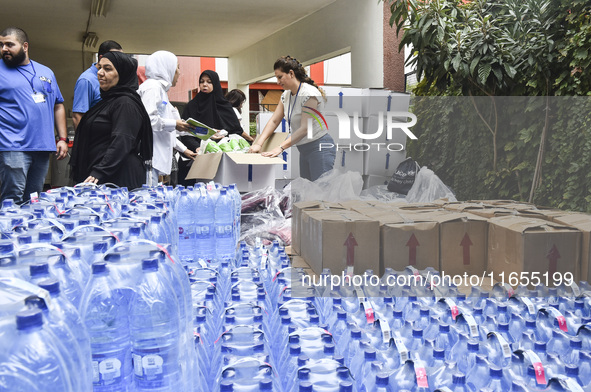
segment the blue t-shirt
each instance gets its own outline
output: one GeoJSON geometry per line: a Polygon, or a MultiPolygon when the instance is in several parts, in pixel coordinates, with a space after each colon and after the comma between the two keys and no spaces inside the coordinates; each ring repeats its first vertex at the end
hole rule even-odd
{"type": "Polygon", "coordinates": [[[76,82],[74,92],[73,107],[72,111],[78,113],[85,113],[92,107],[101,100],[100,91],[100,87],[97,76],[98,70],[95,62],[90,67],[81,74],[76,82]]]}
{"type": "Polygon", "coordinates": [[[55,151],[56,147],[54,128],[54,106],[64,101],[53,72],[48,67],[31,60],[29,64],[12,68],[7,66],[4,61],[0,61],[0,151],[55,151]],[[45,95],[43,102],[35,102],[34,93],[45,95]]]}

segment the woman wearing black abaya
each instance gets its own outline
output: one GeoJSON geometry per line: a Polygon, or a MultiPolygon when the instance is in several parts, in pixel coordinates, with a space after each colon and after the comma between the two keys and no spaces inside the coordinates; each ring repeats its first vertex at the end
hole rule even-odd
{"type": "Polygon", "coordinates": [[[111,183],[131,189],[139,188],[146,180],[146,171],[152,156],[152,130],[149,117],[137,92],[138,87],[137,74],[137,61],[128,55],[121,52],[108,52],[99,61],[98,78],[101,90],[101,101],[93,107],[83,116],[77,129],[70,164],[72,168],[72,177],[76,183],[86,182],[91,183],[111,183]]]}
{"type": "MultiPolygon", "coordinates": [[[[230,102],[224,97],[218,74],[214,71],[206,70],[201,73],[199,80],[199,92],[187,105],[183,111],[182,118],[185,120],[192,118],[218,131],[225,130],[230,134],[242,134],[243,130],[230,102]]],[[[191,185],[196,181],[185,181],[184,179],[188,173],[192,160],[184,159],[182,156],[179,161],[179,183],[186,186],[191,185]]],[[[185,135],[179,138],[188,149],[195,151],[200,145],[200,139],[191,136],[185,135]]],[[[212,135],[212,139],[221,139],[221,135],[212,135]]]]}

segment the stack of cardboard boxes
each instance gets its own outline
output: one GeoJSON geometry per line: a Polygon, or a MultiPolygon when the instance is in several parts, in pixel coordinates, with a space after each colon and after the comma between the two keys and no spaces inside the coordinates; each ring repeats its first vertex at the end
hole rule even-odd
{"type": "Polygon", "coordinates": [[[323,268],[330,268],[333,274],[340,274],[352,266],[355,274],[363,274],[368,268],[381,275],[386,268],[401,270],[410,265],[420,270],[430,266],[448,275],[488,275],[492,272],[496,281],[507,281],[510,273],[533,272],[553,274],[570,272],[576,280],[591,280],[590,260],[591,256],[591,215],[546,209],[538,209],[534,205],[501,200],[453,202],[440,201],[430,204],[417,204],[353,201],[337,203],[307,202],[293,204],[292,248],[309,266],[312,273],[320,274],[323,268]]]}

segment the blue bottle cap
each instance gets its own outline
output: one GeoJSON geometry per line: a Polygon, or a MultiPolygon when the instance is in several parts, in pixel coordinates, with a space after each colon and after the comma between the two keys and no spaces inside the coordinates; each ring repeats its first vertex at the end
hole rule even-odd
{"type": "Polygon", "coordinates": [[[233,382],[228,380],[224,380],[220,382],[220,391],[223,392],[232,392],[233,390],[233,382]]]}
{"type": "Polygon", "coordinates": [[[20,245],[24,244],[28,244],[32,243],[32,236],[30,235],[24,234],[17,236],[17,240],[20,245]]]}
{"type": "Polygon", "coordinates": [[[343,381],[339,383],[339,392],[352,392],[353,390],[353,386],[352,382],[348,381],[343,381]]]}
{"type": "Polygon", "coordinates": [[[439,331],[443,333],[448,333],[450,329],[450,328],[449,324],[443,323],[442,322],[439,326],[439,331]]]}
{"type": "Polygon", "coordinates": [[[475,339],[470,339],[468,342],[468,351],[471,352],[478,352],[479,350],[479,341],[475,339]]]}
{"type": "Polygon", "coordinates": [[[300,354],[298,357],[298,367],[302,367],[303,366],[308,362],[309,358],[308,356],[304,354],[300,354]]]}
{"type": "Polygon", "coordinates": [[[346,320],[347,318],[347,313],[344,311],[338,311],[337,314],[337,319],[340,320],[346,320]]]}
{"type": "Polygon", "coordinates": [[[38,237],[40,242],[50,242],[52,239],[52,235],[51,231],[40,231],[38,237]]]}
{"type": "Polygon", "coordinates": [[[50,278],[42,281],[38,283],[38,286],[46,290],[50,293],[51,296],[55,296],[59,295],[60,291],[59,282],[58,280],[54,278],[50,278]]]}
{"type": "Polygon", "coordinates": [[[570,347],[573,349],[582,349],[582,341],[581,339],[577,337],[573,337],[570,341],[570,347]]]}
{"type": "Polygon", "coordinates": [[[433,354],[434,358],[444,360],[445,358],[445,349],[433,348],[433,354]]]}
{"type": "Polygon", "coordinates": [[[460,372],[459,372],[452,374],[452,383],[455,385],[464,385],[466,382],[466,378],[464,374],[460,372]]]}
{"type": "Polygon", "coordinates": [[[142,270],[145,271],[157,271],[158,269],[158,259],[156,258],[148,258],[142,260],[142,270]]]}
{"type": "Polygon", "coordinates": [[[108,272],[107,266],[105,262],[100,261],[92,264],[92,273],[93,275],[97,275],[108,272]]]}
{"type": "Polygon", "coordinates": [[[324,345],[324,354],[330,355],[334,354],[335,350],[335,346],[333,343],[329,343],[324,345]]]}
{"type": "Polygon", "coordinates": [[[335,355],[333,356],[333,360],[334,360],[338,362],[342,365],[344,366],[344,356],[340,355],[335,355]]]}
{"type": "Polygon", "coordinates": [[[38,263],[34,264],[31,264],[29,267],[30,277],[35,277],[43,275],[48,275],[49,273],[49,267],[48,263],[38,263]]]}
{"type": "Polygon", "coordinates": [[[369,348],[364,351],[364,357],[366,361],[371,361],[369,362],[376,360],[376,350],[373,348],[369,348]]]}
{"type": "Polygon", "coordinates": [[[259,390],[273,390],[273,383],[271,378],[265,378],[259,382],[259,390]]]}
{"type": "Polygon", "coordinates": [[[309,382],[303,381],[305,382],[300,382],[299,387],[299,392],[311,392],[313,391],[313,387],[311,383],[309,382]]]}
{"type": "Polygon", "coordinates": [[[416,338],[422,338],[423,336],[423,329],[413,328],[412,332],[412,336],[416,338]]]}
{"type": "Polygon", "coordinates": [[[504,332],[508,332],[509,330],[509,323],[503,322],[499,322],[498,325],[498,330],[504,332]]]}
{"type": "Polygon", "coordinates": [[[535,341],[534,344],[534,351],[540,351],[538,352],[544,351],[545,353],[547,347],[545,342],[541,341],[535,341]]]}
{"type": "Polygon", "coordinates": [[[37,308],[32,308],[34,309],[29,309],[21,311],[16,314],[16,318],[17,330],[21,331],[24,330],[35,327],[39,327],[43,325],[43,319],[41,310],[37,308]]]}
{"type": "Polygon", "coordinates": [[[6,253],[13,252],[14,250],[14,245],[11,241],[7,240],[3,241],[0,241],[0,253],[6,253]]]}
{"type": "Polygon", "coordinates": [[[5,257],[1,257],[0,260],[0,268],[9,267],[11,267],[17,265],[17,262],[15,257],[13,256],[9,256],[5,257]]]}
{"type": "Polygon", "coordinates": [[[389,374],[386,372],[381,372],[376,375],[376,385],[383,386],[387,386],[389,382],[389,374]]]}
{"type": "Polygon", "coordinates": [[[351,338],[354,339],[361,339],[362,333],[361,329],[356,328],[351,330],[351,338]]]}
{"type": "Polygon", "coordinates": [[[299,356],[301,353],[301,346],[298,344],[291,344],[289,348],[289,354],[294,356],[297,355],[299,356]]]}
{"type": "Polygon", "coordinates": [[[502,368],[497,367],[493,365],[491,365],[490,370],[490,374],[491,378],[496,378],[498,379],[502,378],[503,373],[502,368]]]}
{"type": "Polygon", "coordinates": [[[310,371],[309,369],[304,368],[298,370],[298,379],[301,380],[307,380],[309,379],[310,371]]]}
{"type": "Polygon", "coordinates": [[[579,367],[575,365],[571,365],[565,364],[565,368],[566,374],[567,376],[576,377],[579,375],[579,367]]]}
{"type": "Polygon", "coordinates": [[[47,309],[47,305],[44,299],[34,295],[27,297],[24,302],[28,306],[29,306],[40,309],[41,310],[45,310],[47,309]]]}

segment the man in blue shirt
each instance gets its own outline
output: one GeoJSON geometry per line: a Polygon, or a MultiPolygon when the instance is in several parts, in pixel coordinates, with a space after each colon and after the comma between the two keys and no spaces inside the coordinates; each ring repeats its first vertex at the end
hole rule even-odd
{"type": "MultiPolygon", "coordinates": [[[[98,72],[97,63],[93,63],[89,68],[80,75],[75,85],[72,113],[72,117],[74,129],[76,129],[83,115],[93,106],[101,100],[100,93],[100,88],[97,75],[98,72]]],[[[111,40],[104,41],[99,47],[98,54],[98,60],[106,53],[110,51],[122,51],[121,45],[116,42],[111,40]]]]}
{"type": "Polygon", "coordinates": [[[63,104],[64,100],[58,87],[54,73],[48,67],[29,59],[29,42],[27,34],[21,28],[9,27],[0,32],[0,53],[3,60],[0,64],[0,200],[13,199],[17,204],[29,200],[31,195],[42,191],[49,164],[49,152],[56,151],[57,159],[64,159],[68,151],[66,121],[66,112],[63,104]],[[56,144],[54,125],[57,130],[59,139],[56,144]]]}

